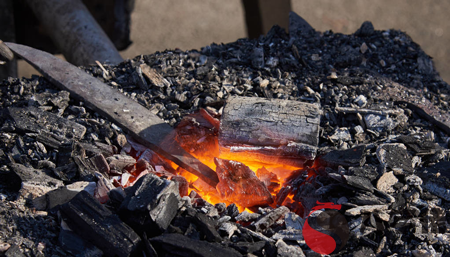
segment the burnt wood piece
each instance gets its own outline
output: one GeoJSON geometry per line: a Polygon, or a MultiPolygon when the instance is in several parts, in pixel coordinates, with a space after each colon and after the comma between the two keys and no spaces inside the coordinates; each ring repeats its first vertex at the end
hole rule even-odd
{"type": "Polygon", "coordinates": [[[180,234],[176,234],[164,234],[160,236],[156,237],[150,239],[150,241],[157,251],[161,256],[191,256],[208,257],[212,256],[219,257],[235,257],[242,256],[241,254],[233,249],[223,246],[217,243],[213,243],[197,240],[191,239],[188,237],[180,234]],[[162,254],[167,252],[167,255],[162,254]]]}
{"type": "Polygon", "coordinates": [[[302,167],[305,160],[311,160],[315,158],[317,149],[320,118],[320,112],[317,105],[288,100],[274,99],[266,99],[246,97],[230,97],[227,101],[224,108],[220,126],[219,137],[219,144],[221,153],[220,157],[226,159],[232,159],[238,161],[245,161],[250,158],[256,161],[264,163],[281,163],[293,166],[302,167]]]}
{"type": "Polygon", "coordinates": [[[31,106],[30,107],[22,108],[11,107],[7,108],[8,115],[12,118],[15,123],[16,128],[26,133],[28,132],[39,133],[45,132],[51,135],[54,134],[56,138],[62,138],[65,140],[75,139],[77,140],[82,139],[86,131],[85,127],[75,122],[59,117],[52,113],[43,111],[35,107],[31,106]]]}
{"type": "Polygon", "coordinates": [[[72,230],[86,240],[102,250],[105,256],[129,256],[136,251],[141,241],[140,237],[127,225],[124,223],[115,215],[85,191],[81,191],[70,201],[61,206],[61,213],[63,218],[72,230]]]}
{"type": "Polygon", "coordinates": [[[5,43],[11,50],[27,61],[55,85],[62,89],[70,92],[72,96],[85,102],[88,107],[113,121],[129,133],[139,142],[159,154],[170,160],[200,178],[211,186],[216,187],[218,180],[216,173],[184,150],[176,143],[171,140],[173,128],[149,110],[121,93],[89,75],[80,69],[45,52],[21,45],[12,43],[5,43]]]}

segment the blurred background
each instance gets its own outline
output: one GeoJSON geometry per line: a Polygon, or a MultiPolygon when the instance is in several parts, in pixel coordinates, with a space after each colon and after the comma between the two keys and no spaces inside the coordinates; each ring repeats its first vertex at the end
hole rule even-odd
{"type": "MultiPolygon", "coordinates": [[[[212,43],[226,43],[249,36],[254,37],[259,34],[265,34],[275,23],[287,29],[289,10],[294,11],[302,17],[313,27],[318,31],[331,30],[337,32],[348,34],[355,32],[364,21],[368,20],[372,22],[376,30],[398,29],[405,32],[433,58],[437,69],[446,82],[450,82],[450,70],[447,66],[450,62],[450,23],[446,20],[450,9],[450,1],[442,0],[380,0],[376,1],[362,0],[317,0],[313,1],[303,0],[191,0],[187,1],[179,0],[134,0],[130,14],[131,20],[129,27],[129,39],[133,42],[125,49],[120,51],[120,55],[125,59],[134,57],[138,55],[178,48],[183,50],[198,49],[212,43]]],[[[23,62],[19,60],[18,67],[18,75],[27,77],[36,72],[23,62]]]]}

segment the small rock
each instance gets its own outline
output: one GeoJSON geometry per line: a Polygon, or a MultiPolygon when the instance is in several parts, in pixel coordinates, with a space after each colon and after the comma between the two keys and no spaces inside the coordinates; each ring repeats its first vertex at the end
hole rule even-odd
{"type": "Polygon", "coordinates": [[[391,193],[395,192],[395,190],[392,186],[398,182],[398,180],[393,173],[394,172],[388,172],[384,174],[378,179],[377,185],[377,189],[387,193],[391,193]]]}

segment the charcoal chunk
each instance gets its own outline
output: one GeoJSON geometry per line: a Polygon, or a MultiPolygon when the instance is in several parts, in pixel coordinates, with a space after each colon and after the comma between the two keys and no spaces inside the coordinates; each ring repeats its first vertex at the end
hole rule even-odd
{"type": "Polygon", "coordinates": [[[366,146],[362,145],[350,149],[344,150],[337,150],[331,151],[322,156],[319,157],[319,162],[325,166],[334,167],[342,166],[346,167],[353,166],[363,166],[365,162],[365,152],[366,146]]]}
{"type": "Polygon", "coordinates": [[[127,196],[122,203],[120,208],[122,211],[121,216],[135,216],[137,221],[139,220],[138,224],[134,224],[138,227],[144,225],[141,223],[147,215],[150,215],[150,223],[163,232],[169,225],[172,220],[176,215],[178,208],[180,198],[179,194],[178,187],[175,183],[169,180],[159,178],[155,175],[150,173],[139,179],[127,193],[127,196]]]}
{"type": "Polygon", "coordinates": [[[105,256],[129,256],[136,251],[141,241],[140,237],[127,225],[123,222],[115,215],[85,191],[81,191],[70,201],[61,206],[61,212],[63,219],[69,226],[72,230],[83,238],[102,250],[105,256]]]}
{"type": "Polygon", "coordinates": [[[213,243],[197,240],[190,239],[189,237],[178,234],[163,234],[163,235],[156,237],[150,239],[150,241],[160,255],[165,256],[169,255],[172,256],[191,256],[208,257],[212,256],[217,257],[234,257],[243,256],[235,250],[221,245],[217,243],[213,243]]]}

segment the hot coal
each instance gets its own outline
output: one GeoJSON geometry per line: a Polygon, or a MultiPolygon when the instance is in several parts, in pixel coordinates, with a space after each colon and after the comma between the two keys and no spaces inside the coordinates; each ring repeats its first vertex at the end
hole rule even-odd
{"type": "Polygon", "coordinates": [[[216,171],[219,178],[219,184],[216,186],[223,199],[240,205],[246,207],[258,206],[271,204],[273,201],[272,197],[265,184],[261,182],[252,170],[243,164],[239,162],[215,158],[215,163],[217,167],[216,171]]]}

